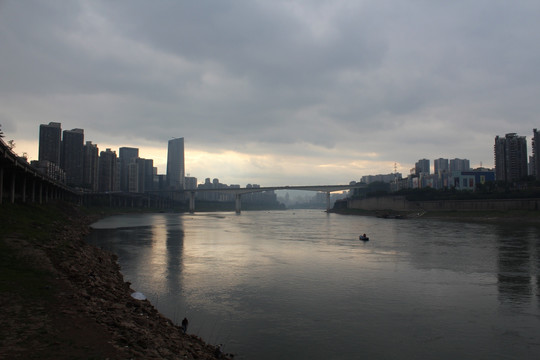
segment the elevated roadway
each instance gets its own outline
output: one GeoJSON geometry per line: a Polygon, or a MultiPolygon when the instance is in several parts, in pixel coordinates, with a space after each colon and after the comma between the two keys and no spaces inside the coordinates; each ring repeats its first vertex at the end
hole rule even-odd
{"type": "Polygon", "coordinates": [[[79,193],[75,190],[53,179],[42,173],[32,166],[24,159],[15,154],[7,144],[0,138],[0,205],[6,197],[9,203],[14,203],[16,198],[23,202],[28,201],[42,203],[50,199],[60,198],[78,201],[80,197],[79,193]]]}
{"type": "Polygon", "coordinates": [[[206,188],[188,189],[180,191],[189,195],[189,209],[192,214],[195,210],[195,197],[196,193],[210,192],[231,193],[235,195],[235,207],[236,213],[241,213],[241,195],[249,193],[270,191],[283,190],[296,190],[309,191],[326,192],[326,205],[327,211],[330,210],[330,193],[338,191],[349,190],[357,188],[365,188],[366,184],[350,184],[348,185],[318,185],[284,186],[280,186],[240,188],[211,188],[213,189],[206,188]]]}

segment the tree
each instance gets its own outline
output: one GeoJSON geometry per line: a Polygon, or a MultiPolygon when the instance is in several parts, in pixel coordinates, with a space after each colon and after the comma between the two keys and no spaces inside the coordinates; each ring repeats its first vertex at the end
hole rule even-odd
{"type": "Polygon", "coordinates": [[[10,140],[6,143],[8,143],[8,147],[11,151],[12,150],[14,149],[16,145],[14,141],[15,140],[10,140]]]}
{"type": "Polygon", "coordinates": [[[3,138],[4,136],[3,131],[1,129],[1,123],[0,126],[0,138],[3,138]]]}

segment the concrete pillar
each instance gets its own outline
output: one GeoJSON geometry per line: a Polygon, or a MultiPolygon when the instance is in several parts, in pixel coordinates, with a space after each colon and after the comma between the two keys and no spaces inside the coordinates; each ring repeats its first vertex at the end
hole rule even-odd
{"type": "Polygon", "coordinates": [[[0,205],[2,204],[3,200],[3,187],[4,171],[3,167],[0,167],[0,205]]]}
{"type": "Polygon", "coordinates": [[[44,182],[40,181],[39,186],[39,204],[42,204],[43,202],[43,183],[44,182]]]}
{"type": "Polygon", "coordinates": [[[190,213],[194,213],[195,211],[195,192],[191,191],[189,193],[189,211],[190,213]]]}
{"type": "Polygon", "coordinates": [[[11,179],[12,179],[11,183],[10,196],[10,202],[13,204],[15,201],[15,186],[16,174],[13,170],[11,179]]]}
{"type": "Polygon", "coordinates": [[[36,195],[35,197],[36,189],[36,182],[35,177],[32,181],[32,185],[31,200],[33,203],[36,201],[36,195]]]}
{"type": "Polygon", "coordinates": [[[241,195],[242,194],[239,193],[235,194],[235,209],[237,214],[240,214],[241,212],[241,195]]]}
{"type": "Polygon", "coordinates": [[[326,192],[326,206],[328,212],[330,209],[330,192],[326,192]]]}
{"type": "Polygon", "coordinates": [[[26,201],[26,188],[27,178],[26,173],[24,176],[23,174],[22,191],[22,202],[25,203],[26,201]]]}

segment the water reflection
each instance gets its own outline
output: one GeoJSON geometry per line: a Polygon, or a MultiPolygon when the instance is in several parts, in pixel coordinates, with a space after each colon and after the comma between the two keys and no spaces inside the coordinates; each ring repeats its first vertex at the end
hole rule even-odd
{"type": "MultiPolygon", "coordinates": [[[[540,257],[537,240],[538,236],[537,229],[533,228],[513,229],[501,226],[497,228],[498,246],[498,272],[497,276],[498,282],[499,298],[502,303],[509,303],[515,305],[529,305],[533,298],[533,277],[537,277],[536,281],[538,282],[538,264],[540,257]]],[[[538,297],[538,286],[536,290],[538,297]]]]}
{"type": "Polygon", "coordinates": [[[184,247],[184,232],[182,226],[182,218],[179,216],[168,216],[164,225],[161,229],[162,233],[160,234],[159,226],[155,226],[156,232],[154,236],[157,239],[165,239],[167,259],[167,261],[164,267],[166,271],[165,277],[167,280],[167,284],[168,292],[172,294],[181,294],[182,290],[183,260],[182,262],[184,247]]]}

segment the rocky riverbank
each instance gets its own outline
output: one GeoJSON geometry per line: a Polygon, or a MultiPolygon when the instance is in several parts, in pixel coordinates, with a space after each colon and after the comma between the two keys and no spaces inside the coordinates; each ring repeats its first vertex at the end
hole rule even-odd
{"type": "Polygon", "coordinates": [[[98,216],[84,214],[81,209],[65,204],[44,207],[29,205],[5,205],[1,207],[0,272],[0,358],[13,359],[212,359],[232,357],[217,354],[217,348],[192,335],[184,334],[181,329],[159,313],[148,300],[136,300],[130,295],[135,291],[123,280],[115,255],[89,245],[84,240],[90,225],[98,216]]]}

